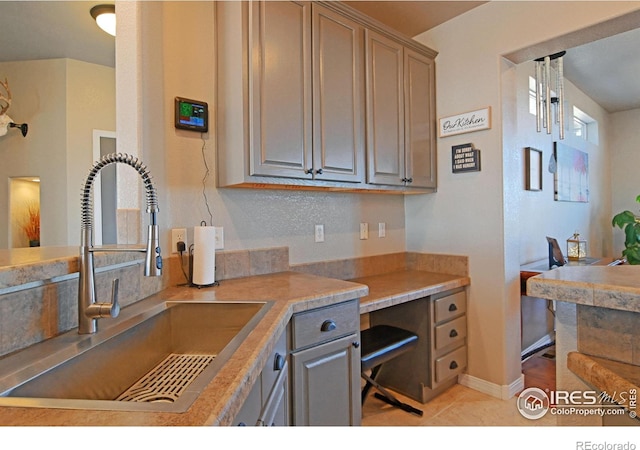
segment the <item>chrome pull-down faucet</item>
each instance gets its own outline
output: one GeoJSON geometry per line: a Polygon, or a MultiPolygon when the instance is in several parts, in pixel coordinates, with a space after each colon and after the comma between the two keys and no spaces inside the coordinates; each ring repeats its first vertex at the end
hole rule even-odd
{"type": "Polygon", "coordinates": [[[78,334],[89,334],[97,332],[97,319],[105,317],[117,317],[120,309],[118,301],[118,279],[113,280],[111,303],[99,303],[96,297],[94,251],[146,252],[144,276],[162,276],[162,260],[159,243],[159,232],[155,217],[158,210],[156,191],[152,183],[150,174],[147,169],[138,158],[127,154],[113,153],[104,156],[92,167],[83,187],[81,203],[81,233],[79,279],[78,296],[78,334]],[[151,217],[148,227],[146,248],[125,248],[93,247],[93,217],[92,186],[96,176],[102,168],[113,163],[124,163],[134,168],[142,178],[146,194],[147,211],[151,217]]]}

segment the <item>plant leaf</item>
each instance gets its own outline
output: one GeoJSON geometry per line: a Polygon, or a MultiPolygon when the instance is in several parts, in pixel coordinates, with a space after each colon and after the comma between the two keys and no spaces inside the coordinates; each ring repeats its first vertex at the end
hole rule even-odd
{"type": "Polygon", "coordinates": [[[624,229],[625,225],[631,223],[635,223],[636,217],[631,211],[626,210],[620,213],[619,213],[613,217],[612,222],[612,226],[618,226],[619,228],[624,229]]]}

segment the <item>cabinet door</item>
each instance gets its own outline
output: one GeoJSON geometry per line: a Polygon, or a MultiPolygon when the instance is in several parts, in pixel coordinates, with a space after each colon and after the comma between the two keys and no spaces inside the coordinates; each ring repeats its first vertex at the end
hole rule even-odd
{"type": "Polygon", "coordinates": [[[363,30],[360,25],[322,6],[313,5],[313,88],[314,92],[313,119],[313,158],[314,178],[321,180],[360,182],[364,181],[364,99],[362,74],[363,30]]]}
{"type": "Polygon", "coordinates": [[[292,354],[293,374],[292,386],[293,392],[293,425],[327,426],[341,426],[360,425],[361,419],[360,388],[360,350],[354,343],[357,339],[357,333],[337,340],[303,350],[292,354]]]}
{"type": "Polygon", "coordinates": [[[304,174],[312,166],[311,115],[311,78],[310,67],[311,7],[308,2],[278,1],[256,1],[251,4],[250,24],[252,52],[250,60],[251,68],[250,98],[251,104],[249,121],[251,128],[250,175],[312,178],[311,173],[304,174]]]}
{"type": "Polygon", "coordinates": [[[435,188],[437,183],[436,176],[435,112],[435,73],[433,60],[409,49],[405,49],[404,58],[404,76],[405,86],[404,90],[405,120],[406,171],[407,185],[414,187],[435,188]]]}
{"type": "Polygon", "coordinates": [[[403,47],[398,43],[370,30],[366,30],[366,68],[367,90],[367,181],[372,184],[403,185],[405,176],[404,143],[405,136],[404,129],[403,56],[403,47]]]}

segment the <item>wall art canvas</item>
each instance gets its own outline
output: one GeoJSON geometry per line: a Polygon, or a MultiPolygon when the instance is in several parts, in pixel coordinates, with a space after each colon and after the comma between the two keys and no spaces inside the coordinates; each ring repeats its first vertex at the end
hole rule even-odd
{"type": "Polygon", "coordinates": [[[556,161],[556,167],[554,175],[554,182],[555,186],[554,199],[558,201],[581,202],[589,202],[589,170],[588,153],[573,148],[558,142],[554,142],[554,157],[556,161]]]}

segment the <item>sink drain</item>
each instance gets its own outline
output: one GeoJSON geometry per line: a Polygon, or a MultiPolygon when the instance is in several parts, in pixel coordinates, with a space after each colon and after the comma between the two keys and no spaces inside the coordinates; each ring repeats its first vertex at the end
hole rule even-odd
{"type": "Polygon", "coordinates": [[[115,400],[119,401],[140,402],[164,402],[171,403],[175,402],[188,386],[216,357],[212,355],[195,355],[171,354],[115,400]]]}

